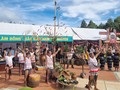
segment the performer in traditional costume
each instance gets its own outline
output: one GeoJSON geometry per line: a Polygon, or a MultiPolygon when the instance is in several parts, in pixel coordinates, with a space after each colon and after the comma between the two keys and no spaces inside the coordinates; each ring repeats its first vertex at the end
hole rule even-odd
{"type": "Polygon", "coordinates": [[[114,54],[113,57],[113,65],[115,69],[115,71],[118,71],[119,67],[119,60],[120,62],[119,55],[120,57],[119,51],[120,50],[116,49],[114,54]]]}

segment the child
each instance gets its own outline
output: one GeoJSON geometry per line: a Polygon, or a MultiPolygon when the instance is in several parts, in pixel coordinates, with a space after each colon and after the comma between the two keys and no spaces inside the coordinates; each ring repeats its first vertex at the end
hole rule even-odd
{"type": "Polygon", "coordinates": [[[31,57],[29,51],[27,54],[26,52],[26,56],[24,52],[24,60],[25,61],[24,66],[24,70],[25,72],[24,77],[24,81],[25,87],[27,85],[27,81],[29,76],[31,73],[32,66],[31,61],[31,57]]]}

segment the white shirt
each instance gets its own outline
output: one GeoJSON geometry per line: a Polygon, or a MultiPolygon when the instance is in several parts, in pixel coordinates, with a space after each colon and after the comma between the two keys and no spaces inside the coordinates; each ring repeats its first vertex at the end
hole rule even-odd
{"type": "Polygon", "coordinates": [[[46,62],[47,66],[46,67],[50,69],[51,69],[55,68],[53,66],[53,59],[52,55],[50,56],[47,55],[46,58],[46,62]]]}
{"type": "Polygon", "coordinates": [[[14,56],[5,56],[6,64],[6,65],[13,66],[13,60],[12,60],[14,56]]]}
{"type": "Polygon", "coordinates": [[[95,57],[94,58],[88,57],[91,59],[87,61],[89,62],[88,63],[90,71],[98,71],[98,69],[97,65],[98,65],[97,61],[95,57]]]}
{"type": "Polygon", "coordinates": [[[24,63],[24,70],[28,69],[32,69],[31,60],[31,59],[26,57],[26,59],[24,63]]]}
{"type": "Polygon", "coordinates": [[[34,52],[30,52],[31,57],[31,61],[34,62],[35,62],[35,57],[34,52]]]}
{"type": "Polygon", "coordinates": [[[19,63],[21,63],[25,60],[24,59],[23,53],[19,53],[19,55],[18,53],[19,63]]]}
{"type": "Polygon", "coordinates": [[[70,59],[72,59],[73,54],[71,53],[67,53],[67,57],[68,61],[70,59]]]}
{"type": "Polygon", "coordinates": [[[33,54],[34,56],[34,52],[30,52],[31,57],[33,54]]]}

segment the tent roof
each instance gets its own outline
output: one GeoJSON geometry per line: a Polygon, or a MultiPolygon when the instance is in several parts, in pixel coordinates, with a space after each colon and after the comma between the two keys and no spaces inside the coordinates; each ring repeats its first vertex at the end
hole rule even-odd
{"type": "Polygon", "coordinates": [[[97,40],[101,39],[102,40],[106,40],[107,36],[105,35],[100,35],[99,32],[108,32],[104,29],[98,29],[84,28],[74,28],[74,31],[80,36],[82,40],[97,40]]]}
{"type": "MultiPolygon", "coordinates": [[[[36,31],[38,35],[42,35],[49,36],[47,35],[51,34],[51,36],[55,34],[53,34],[54,32],[54,27],[52,26],[36,25],[21,24],[5,23],[0,23],[0,35],[25,35],[23,34],[33,35],[33,32],[35,35],[36,31]]],[[[73,36],[73,40],[100,40],[98,39],[106,40],[106,35],[99,35],[99,32],[106,32],[106,30],[104,29],[97,29],[83,28],[79,28],[63,27],[56,27],[56,33],[57,31],[56,35],[59,36],[73,36]]]]}

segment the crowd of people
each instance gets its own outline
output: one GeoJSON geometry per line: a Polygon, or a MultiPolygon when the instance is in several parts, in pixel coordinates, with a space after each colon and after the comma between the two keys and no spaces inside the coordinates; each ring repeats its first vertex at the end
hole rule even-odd
{"type": "MultiPolygon", "coordinates": [[[[20,67],[19,68],[19,75],[24,74],[24,80],[25,86],[27,83],[27,78],[30,74],[35,72],[35,66],[36,64],[41,66],[45,66],[46,68],[46,80],[49,85],[49,78],[53,72],[54,71],[54,67],[53,62],[54,64],[54,59],[53,59],[56,55],[56,61],[58,61],[62,64],[64,64],[64,68],[69,68],[69,64],[71,64],[71,67],[74,68],[75,57],[77,57],[75,54],[76,46],[71,46],[70,48],[69,46],[69,51],[65,54],[62,48],[59,48],[55,51],[57,52],[52,52],[48,47],[42,48],[44,49],[40,51],[39,49],[27,48],[23,49],[25,50],[19,48],[13,53],[12,54],[12,49],[7,50],[5,49],[1,55],[2,56],[3,56],[6,62],[6,68],[5,66],[6,72],[6,78],[11,79],[12,71],[12,69],[16,66],[20,67]],[[46,60],[40,60],[42,55],[43,56],[45,57],[44,59],[46,60]],[[65,64],[67,64],[67,67],[65,67],[65,64]]],[[[103,46],[99,48],[98,46],[95,46],[91,44],[90,46],[84,46],[83,54],[81,54],[83,59],[86,60],[86,64],[88,64],[89,65],[90,73],[89,79],[88,88],[90,88],[90,81],[92,77],[90,76],[94,76],[95,83],[96,82],[97,82],[98,68],[99,66],[101,70],[105,70],[105,64],[107,63],[108,70],[110,70],[111,71],[114,66],[115,70],[116,71],[120,70],[119,69],[120,53],[119,46],[113,46],[115,47],[109,46],[110,47],[103,46]]],[[[97,90],[96,83],[95,84],[95,90],[97,90]]]]}

